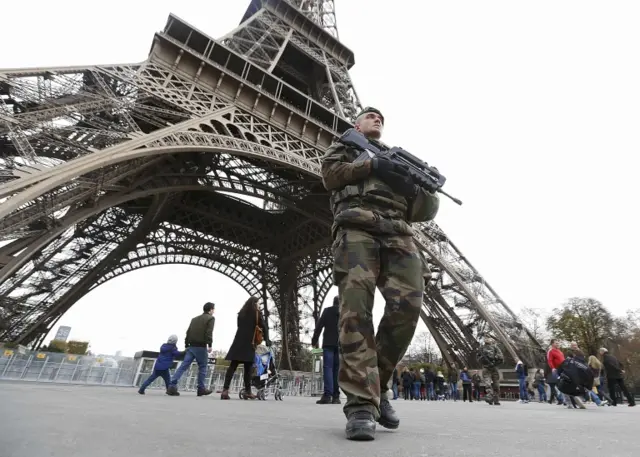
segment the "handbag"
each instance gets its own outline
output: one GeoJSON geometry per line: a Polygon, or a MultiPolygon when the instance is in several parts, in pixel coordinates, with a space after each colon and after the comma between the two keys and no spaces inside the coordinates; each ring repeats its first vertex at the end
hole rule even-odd
{"type": "Polygon", "coordinates": [[[259,324],[259,312],[257,308],[256,310],[256,325],[254,331],[253,344],[254,348],[258,345],[260,345],[263,341],[263,331],[259,324]]]}

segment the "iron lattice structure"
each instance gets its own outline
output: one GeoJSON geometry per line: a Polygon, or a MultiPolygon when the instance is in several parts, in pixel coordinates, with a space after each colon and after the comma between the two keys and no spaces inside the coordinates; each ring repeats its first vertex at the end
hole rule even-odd
{"type": "MultiPolygon", "coordinates": [[[[332,283],[329,197],[320,180],[320,162],[325,149],[351,124],[361,105],[349,75],[355,55],[338,40],[333,1],[252,0],[238,28],[215,40],[171,14],[163,30],[155,34],[149,57],[143,63],[78,67],[0,70],[0,239],[6,242],[0,249],[0,339],[38,346],[63,314],[85,294],[107,281],[130,271],[159,264],[191,264],[210,268],[234,280],[249,293],[263,298],[272,340],[280,342],[282,368],[298,368],[300,353],[332,283]]],[[[448,363],[473,366],[479,337],[490,332],[504,343],[512,357],[521,357],[534,366],[542,348],[435,223],[416,225],[417,240],[434,274],[426,289],[422,317],[448,363]]]]}

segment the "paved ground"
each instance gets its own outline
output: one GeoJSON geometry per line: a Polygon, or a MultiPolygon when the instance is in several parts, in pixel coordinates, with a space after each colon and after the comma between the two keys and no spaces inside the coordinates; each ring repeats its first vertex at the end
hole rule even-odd
{"type": "Polygon", "coordinates": [[[100,387],[0,382],[0,455],[8,457],[103,457],[144,456],[179,457],[275,455],[284,456],[377,456],[445,457],[532,456],[564,455],[568,452],[583,457],[613,457],[638,456],[637,438],[640,408],[589,406],[587,410],[570,410],[552,405],[505,403],[497,408],[483,403],[394,401],[401,417],[401,427],[396,431],[388,431],[379,427],[375,442],[349,442],[344,437],[344,418],[339,405],[315,405],[315,398],[286,397],[283,402],[242,401],[238,399],[223,402],[214,396],[197,398],[194,393],[183,393],[178,399],[153,390],[141,397],[133,388],[100,387]]]}

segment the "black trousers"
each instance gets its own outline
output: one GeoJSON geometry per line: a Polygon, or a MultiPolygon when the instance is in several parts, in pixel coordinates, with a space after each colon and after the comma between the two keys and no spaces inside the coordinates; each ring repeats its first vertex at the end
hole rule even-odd
{"type": "Polygon", "coordinates": [[[470,383],[463,383],[463,401],[469,400],[469,402],[472,402],[472,391],[471,387],[472,387],[470,383]]]}
{"type": "Polygon", "coordinates": [[[223,389],[228,390],[230,386],[231,381],[236,370],[240,363],[243,363],[244,367],[244,384],[245,390],[249,391],[251,387],[251,380],[252,362],[241,362],[234,360],[230,364],[226,372],[224,384],[223,389]]]}
{"type": "Polygon", "coordinates": [[[549,402],[550,404],[553,403],[554,399],[557,400],[558,403],[560,403],[560,401],[558,397],[557,398],[556,387],[556,383],[548,383],[550,390],[549,402]]]}
{"type": "Polygon", "coordinates": [[[613,402],[614,407],[617,403],[616,386],[619,386],[620,390],[626,397],[629,405],[635,405],[635,400],[633,396],[629,392],[624,382],[624,379],[615,379],[607,378],[607,385],[609,390],[609,394],[613,402]]]}

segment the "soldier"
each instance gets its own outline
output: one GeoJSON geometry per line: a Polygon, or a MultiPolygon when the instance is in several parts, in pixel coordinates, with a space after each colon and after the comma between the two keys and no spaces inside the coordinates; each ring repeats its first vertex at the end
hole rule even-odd
{"type": "Polygon", "coordinates": [[[483,367],[482,372],[482,376],[486,391],[485,400],[488,404],[499,405],[500,392],[499,373],[497,367],[504,362],[503,353],[492,338],[486,337],[483,344],[480,348],[478,353],[477,358],[483,367]]]}
{"type": "MultiPolygon", "coordinates": [[[[337,141],[332,144],[323,159],[322,168],[323,185],[331,192],[331,205],[334,217],[333,229],[334,281],[339,290],[340,310],[339,328],[340,356],[339,385],[348,398],[343,410],[347,418],[346,433],[348,440],[374,440],[376,421],[385,428],[397,429],[399,420],[388,399],[389,384],[394,368],[402,358],[413,337],[419,317],[424,286],[425,267],[413,241],[410,223],[433,220],[439,208],[438,196],[416,185],[405,167],[395,164],[390,160],[374,156],[365,160],[353,162],[362,153],[337,141]],[[373,328],[372,311],[376,285],[380,290],[387,304],[376,336],[373,328]]],[[[357,117],[354,128],[370,140],[378,140],[383,132],[384,118],[376,108],[365,108],[357,117]]]]}

